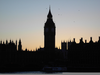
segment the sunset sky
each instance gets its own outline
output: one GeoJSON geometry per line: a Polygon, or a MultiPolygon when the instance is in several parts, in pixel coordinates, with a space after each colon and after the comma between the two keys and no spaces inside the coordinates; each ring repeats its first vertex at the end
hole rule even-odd
{"type": "Polygon", "coordinates": [[[49,11],[49,4],[51,7],[51,12],[53,16],[53,21],[55,22],[56,28],[56,35],[55,46],[59,48],[60,46],[61,48],[61,41],[68,41],[71,40],[72,42],[74,37],[77,43],[78,43],[82,36],[83,37],[83,41],[87,40],[88,43],[90,39],[91,36],[94,42],[97,41],[98,41],[98,37],[100,36],[100,0],[0,0],[0,40],[6,42],[6,40],[10,41],[10,39],[14,41],[15,43],[16,39],[18,43],[20,38],[22,42],[22,49],[36,50],[36,48],[44,47],[44,23],[45,23],[47,19],[47,15],[49,11]]]}

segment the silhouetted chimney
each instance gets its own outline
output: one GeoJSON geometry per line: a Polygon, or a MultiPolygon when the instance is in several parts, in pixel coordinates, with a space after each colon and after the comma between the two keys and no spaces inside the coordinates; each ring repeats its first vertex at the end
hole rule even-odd
{"type": "Polygon", "coordinates": [[[92,38],[91,36],[90,39],[90,43],[93,43],[92,38]]]}
{"type": "Polygon", "coordinates": [[[75,42],[75,38],[73,38],[73,42],[75,42]]]}
{"type": "Polygon", "coordinates": [[[87,43],[87,40],[85,40],[85,43],[87,43]]]}
{"type": "Polygon", "coordinates": [[[92,41],[92,37],[90,37],[90,41],[92,41]]]}
{"type": "Polygon", "coordinates": [[[81,38],[80,41],[80,43],[83,43],[83,38],[81,38]]]}
{"type": "Polygon", "coordinates": [[[17,39],[16,41],[16,51],[17,49],[17,39]]]}
{"type": "Polygon", "coordinates": [[[71,39],[70,42],[71,44],[71,39]]]}
{"type": "Polygon", "coordinates": [[[70,39],[70,42],[68,42],[68,49],[69,49],[72,43],[70,39]]]}
{"type": "Polygon", "coordinates": [[[81,41],[83,41],[83,38],[81,38],[81,41]]]}
{"type": "Polygon", "coordinates": [[[100,35],[99,38],[98,42],[100,42],[100,35]]]}
{"type": "Polygon", "coordinates": [[[6,40],[6,44],[8,44],[8,40],[6,40]]]}
{"type": "Polygon", "coordinates": [[[27,51],[27,48],[24,50],[27,51]]]}
{"type": "Polygon", "coordinates": [[[0,43],[2,44],[2,39],[0,43]]]}
{"type": "Polygon", "coordinates": [[[18,51],[22,51],[21,39],[19,39],[18,51]]]}
{"type": "Polygon", "coordinates": [[[3,43],[4,45],[4,40],[3,43]]]}
{"type": "Polygon", "coordinates": [[[10,42],[11,44],[11,39],[10,42]]]}

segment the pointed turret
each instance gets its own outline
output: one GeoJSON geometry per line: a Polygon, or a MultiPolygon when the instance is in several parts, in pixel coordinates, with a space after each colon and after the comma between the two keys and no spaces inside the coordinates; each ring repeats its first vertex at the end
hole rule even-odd
{"type": "Polygon", "coordinates": [[[91,36],[90,38],[90,42],[88,43],[93,43],[92,38],[91,36]]]}
{"type": "Polygon", "coordinates": [[[84,43],[83,40],[83,38],[81,38],[80,41],[80,43],[84,43]]]}
{"type": "Polygon", "coordinates": [[[8,40],[6,40],[6,46],[8,44],[8,40]]]}
{"type": "Polygon", "coordinates": [[[19,39],[18,51],[22,51],[21,39],[19,39]]]}
{"type": "MultiPolygon", "coordinates": [[[[49,6],[49,11],[47,16],[47,20],[44,26],[44,28],[47,27],[51,28],[54,27],[55,29],[55,22],[54,24],[53,20],[50,7],[49,6]]],[[[52,30],[53,32],[53,29],[52,30]]]]}
{"type": "Polygon", "coordinates": [[[52,16],[50,6],[49,8],[49,12],[47,16],[48,19],[52,19],[52,16]]]}
{"type": "Polygon", "coordinates": [[[11,40],[10,38],[10,43],[12,43],[11,40]]]}

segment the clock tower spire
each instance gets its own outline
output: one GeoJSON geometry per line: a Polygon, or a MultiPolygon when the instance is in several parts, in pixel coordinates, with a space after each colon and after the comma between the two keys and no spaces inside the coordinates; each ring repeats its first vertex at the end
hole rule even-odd
{"type": "Polygon", "coordinates": [[[50,53],[51,51],[51,53],[54,52],[55,48],[55,36],[56,28],[55,30],[56,26],[55,28],[55,23],[54,23],[52,18],[53,16],[52,17],[50,6],[49,8],[49,12],[47,16],[47,20],[44,26],[44,47],[45,51],[50,53]]]}
{"type": "Polygon", "coordinates": [[[48,16],[47,14],[48,19],[52,19],[52,16],[50,6],[49,7],[49,11],[48,16]]]}

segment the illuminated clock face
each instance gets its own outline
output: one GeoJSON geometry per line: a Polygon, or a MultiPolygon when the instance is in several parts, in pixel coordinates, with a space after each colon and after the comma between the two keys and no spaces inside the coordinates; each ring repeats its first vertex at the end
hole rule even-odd
{"type": "Polygon", "coordinates": [[[52,28],[51,31],[54,32],[54,28],[52,28]]]}
{"type": "Polygon", "coordinates": [[[48,32],[48,28],[46,28],[46,32],[48,32]]]}

